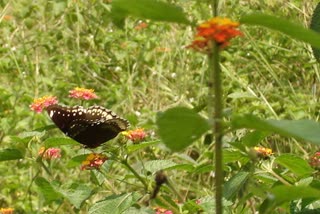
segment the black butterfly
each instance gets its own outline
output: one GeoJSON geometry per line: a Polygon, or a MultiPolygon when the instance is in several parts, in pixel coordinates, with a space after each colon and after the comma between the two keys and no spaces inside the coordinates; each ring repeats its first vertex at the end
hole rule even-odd
{"type": "Polygon", "coordinates": [[[81,106],[67,107],[62,106],[58,105],[52,105],[46,108],[46,109],[51,119],[56,125],[60,130],[73,139],[89,148],[95,148],[99,146],[103,143],[107,141],[116,137],[118,133],[127,129],[129,125],[128,121],[118,116],[112,111],[100,106],[92,106],[88,108],[85,108],[81,106]]]}

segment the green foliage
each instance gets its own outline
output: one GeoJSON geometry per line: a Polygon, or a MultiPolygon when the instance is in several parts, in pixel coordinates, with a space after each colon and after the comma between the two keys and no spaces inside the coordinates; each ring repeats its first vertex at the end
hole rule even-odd
{"type": "Polygon", "coordinates": [[[320,48],[320,34],[313,31],[307,29],[302,26],[295,23],[293,23],[282,18],[278,18],[271,15],[259,14],[253,14],[251,15],[247,15],[242,17],[240,21],[244,24],[260,25],[261,26],[266,27],[270,29],[279,31],[286,34],[291,37],[313,45],[315,47],[320,48]]]}
{"type": "MultiPolygon", "coordinates": [[[[314,10],[311,21],[310,25],[310,29],[311,29],[317,32],[320,32],[320,4],[319,2],[314,10]]],[[[312,47],[313,53],[315,58],[319,61],[320,59],[320,49],[316,47],[312,47]]]]}
{"type": "Polygon", "coordinates": [[[140,196],[138,193],[133,192],[131,193],[124,194],[118,195],[113,195],[109,196],[102,200],[98,202],[93,206],[90,208],[89,213],[91,214],[95,214],[112,213],[119,214],[130,208],[134,203],[136,203],[140,196]]]}
{"type": "MultiPolygon", "coordinates": [[[[207,57],[186,48],[191,42],[194,34],[193,21],[198,23],[211,17],[211,9],[206,1],[161,1],[151,0],[75,1],[70,0],[48,1],[7,0],[0,3],[0,76],[0,174],[0,208],[12,207],[19,213],[154,213],[154,208],[161,207],[179,213],[211,213],[215,208],[214,140],[212,134],[211,109],[207,107],[208,88],[207,57]],[[33,99],[48,94],[58,96],[59,102],[68,105],[101,105],[111,109],[130,121],[132,129],[143,127],[148,135],[147,139],[137,143],[120,136],[93,151],[104,154],[109,158],[98,170],[81,170],[81,165],[90,151],[64,135],[54,126],[45,113],[37,114],[30,111],[29,106],[33,99]],[[68,91],[78,86],[95,89],[100,99],[85,101],[68,98],[68,91]],[[39,154],[40,147],[61,149],[61,159],[43,159],[39,154]],[[162,184],[155,199],[149,199],[157,184],[155,177],[160,169],[167,180],[162,184]]],[[[317,59],[316,48],[320,48],[318,34],[301,26],[307,26],[312,13],[311,29],[318,31],[318,7],[313,13],[316,3],[311,1],[242,1],[221,3],[220,15],[240,20],[243,36],[231,41],[231,45],[220,52],[223,75],[224,116],[223,149],[224,195],[223,201],[225,213],[309,213],[319,211],[319,168],[310,167],[310,157],[318,150],[319,140],[319,96],[318,83],[320,74],[317,62],[312,58],[306,47],[310,43],[317,59]],[[253,147],[264,147],[273,149],[273,155],[263,158],[257,155],[253,147]]]]}
{"type": "Polygon", "coordinates": [[[169,109],[162,113],[159,113],[157,117],[157,125],[159,129],[159,134],[165,144],[169,148],[174,151],[178,151],[188,146],[200,137],[209,129],[209,125],[207,121],[191,109],[186,108],[182,107],[177,107],[169,109]]]}
{"type": "Polygon", "coordinates": [[[164,21],[180,23],[189,24],[189,22],[186,17],[181,8],[178,7],[171,4],[160,1],[138,0],[127,1],[125,0],[113,0],[112,3],[112,9],[111,14],[115,22],[119,25],[124,22],[124,20],[128,14],[139,18],[145,19],[149,19],[157,21],[164,21]]]}

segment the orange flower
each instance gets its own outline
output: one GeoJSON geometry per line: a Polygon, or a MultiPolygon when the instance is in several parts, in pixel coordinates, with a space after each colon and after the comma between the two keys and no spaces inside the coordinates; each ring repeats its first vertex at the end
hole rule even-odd
{"type": "Polygon", "coordinates": [[[165,209],[166,208],[157,207],[152,208],[156,211],[156,214],[173,214],[173,211],[165,209]]]}
{"type": "Polygon", "coordinates": [[[0,208],[0,214],[13,214],[14,209],[12,208],[0,208]]]}
{"type": "Polygon", "coordinates": [[[139,128],[135,130],[131,130],[122,132],[122,134],[135,143],[139,142],[143,140],[144,140],[147,135],[143,128],[139,128]]]}
{"type": "Polygon", "coordinates": [[[262,159],[267,159],[273,154],[272,149],[261,147],[254,147],[254,149],[253,149],[255,152],[257,156],[258,157],[262,159]]]}
{"type": "Polygon", "coordinates": [[[215,17],[201,24],[197,27],[197,32],[195,36],[195,38],[191,45],[188,46],[188,48],[192,48],[198,51],[207,53],[211,51],[212,46],[212,42],[216,42],[221,48],[225,47],[229,44],[229,40],[237,36],[242,35],[240,31],[236,29],[239,25],[239,23],[238,22],[234,22],[227,18],[215,17]]]}
{"type": "Polygon", "coordinates": [[[13,16],[9,15],[4,15],[3,18],[5,20],[12,20],[13,18],[13,16]]]}
{"type": "Polygon", "coordinates": [[[108,158],[104,155],[103,154],[91,153],[85,158],[87,159],[83,161],[81,166],[81,170],[88,170],[95,169],[99,169],[101,166],[108,158]]]}
{"type": "Polygon", "coordinates": [[[43,109],[51,105],[59,103],[56,97],[54,96],[45,96],[40,98],[34,99],[33,103],[28,107],[32,108],[30,109],[38,113],[41,113],[43,109]]]}
{"type": "Polygon", "coordinates": [[[43,159],[48,159],[46,160],[52,159],[56,159],[61,157],[61,149],[57,148],[50,148],[46,149],[45,147],[41,147],[38,153],[39,156],[42,156],[43,159]]]}
{"type": "Polygon", "coordinates": [[[148,27],[148,24],[144,22],[139,22],[138,25],[137,25],[133,28],[136,30],[141,30],[148,27]]]}
{"type": "Polygon", "coordinates": [[[311,166],[316,169],[320,169],[320,152],[316,152],[314,155],[309,158],[309,162],[310,166],[311,166]]]}
{"type": "Polygon", "coordinates": [[[94,93],[94,89],[88,89],[77,87],[74,89],[69,91],[69,97],[77,98],[87,100],[98,98],[98,96],[94,93]]]}

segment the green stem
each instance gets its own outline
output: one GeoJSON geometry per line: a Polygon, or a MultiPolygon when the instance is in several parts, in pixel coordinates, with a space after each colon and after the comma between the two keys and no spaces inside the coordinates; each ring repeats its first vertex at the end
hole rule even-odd
{"type": "Polygon", "coordinates": [[[173,186],[169,180],[167,180],[167,183],[166,183],[169,188],[175,193],[181,203],[184,203],[184,199],[180,194],[174,187],[174,184],[173,186]]]}
{"type": "Polygon", "coordinates": [[[128,164],[127,160],[122,160],[121,163],[126,166],[129,170],[130,171],[134,174],[137,179],[140,180],[143,185],[144,185],[146,191],[147,189],[148,191],[148,186],[144,179],[128,164]]]}
{"type": "MultiPolygon", "coordinates": [[[[222,96],[223,92],[222,87],[221,72],[219,54],[219,46],[215,43],[213,44],[212,53],[208,54],[209,62],[209,97],[208,102],[209,117],[212,122],[212,130],[214,134],[215,138],[215,196],[216,214],[221,214],[223,211],[222,199],[223,193],[223,181],[222,158],[222,147],[223,127],[222,123],[223,101],[222,96]]],[[[214,17],[218,16],[218,6],[219,0],[212,0],[211,3],[212,10],[212,14],[214,17]]]]}
{"type": "Polygon", "coordinates": [[[212,54],[209,54],[209,103],[208,103],[210,118],[213,123],[212,130],[214,134],[215,138],[215,187],[216,209],[216,214],[222,214],[222,188],[223,182],[222,159],[222,139],[223,135],[222,116],[222,111],[223,107],[222,102],[222,92],[221,75],[221,71],[219,63],[219,48],[216,43],[214,45],[212,54]]]}

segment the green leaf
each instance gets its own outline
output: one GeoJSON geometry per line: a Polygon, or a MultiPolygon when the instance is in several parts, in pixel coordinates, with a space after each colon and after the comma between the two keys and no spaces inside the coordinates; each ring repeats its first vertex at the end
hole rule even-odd
{"type": "Polygon", "coordinates": [[[54,188],[45,178],[41,177],[37,177],[35,180],[35,183],[38,187],[44,198],[47,203],[61,199],[61,194],[57,191],[54,188]]]}
{"type": "Polygon", "coordinates": [[[134,207],[130,207],[129,209],[123,212],[123,214],[154,214],[154,210],[150,208],[143,207],[139,209],[134,207]]]}
{"type": "Polygon", "coordinates": [[[315,47],[320,48],[320,34],[312,30],[307,29],[300,25],[291,22],[286,19],[260,13],[254,13],[256,14],[251,14],[243,16],[239,21],[243,24],[247,24],[263,26],[264,27],[281,32],[291,37],[302,41],[310,44],[315,47]]]}
{"type": "Polygon", "coordinates": [[[117,25],[121,25],[123,23],[123,19],[128,15],[129,15],[144,19],[149,19],[157,21],[162,21],[173,22],[177,23],[190,24],[186,16],[181,8],[171,4],[160,1],[152,0],[112,0],[112,9],[111,13],[114,21],[117,25]]]}
{"type": "Polygon", "coordinates": [[[288,169],[295,174],[300,177],[311,175],[313,172],[314,171],[307,162],[303,159],[299,157],[292,154],[282,154],[282,155],[276,158],[275,161],[277,163],[283,166],[288,169]]]}
{"type": "Polygon", "coordinates": [[[23,138],[38,137],[40,138],[44,136],[45,135],[45,131],[40,132],[36,131],[32,131],[28,132],[23,132],[18,135],[18,137],[23,138]]]}
{"type": "Polygon", "coordinates": [[[263,139],[269,135],[268,133],[259,131],[254,131],[252,132],[251,132],[244,136],[241,140],[242,144],[245,146],[249,147],[253,147],[259,144],[263,139]]]}
{"type": "Polygon", "coordinates": [[[196,167],[194,171],[194,173],[196,173],[201,174],[210,172],[214,170],[214,168],[213,164],[209,163],[206,163],[202,164],[196,167]]]}
{"type": "Polygon", "coordinates": [[[286,202],[288,202],[299,199],[310,198],[320,198],[320,191],[317,189],[309,187],[301,186],[277,186],[270,190],[271,193],[267,199],[263,202],[260,208],[259,213],[263,214],[264,213],[273,213],[276,207],[286,202]]]}
{"type": "Polygon", "coordinates": [[[223,163],[226,164],[231,162],[235,162],[238,161],[242,163],[243,164],[247,163],[250,160],[247,155],[244,154],[237,150],[223,150],[223,163]]]}
{"type": "Polygon", "coordinates": [[[169,109],[162,113],[158,114],[156,123],[157,123],[159,134],[165,145],[169,148],[174,151],[179,151],[185,148],[191,144],[200,137],[209,129],[209,125],[206,119],[203,118],[198,114],[192,110],[184,107],[178,107],[169,109]]]}
{"type": "MultiPolygon", "coordinates": [[[[320,3],[318,3],[313,13],[311,21],[310,28],[311,29],[317,32],[320,32],[320,3]]],[[[316,58],[319,63],[320,61],[320,49],[318,48],[312,47],[314,57],[316,58]]]]}
{"type": "Polygon", "coordinates": [[[177,165],[177,164],[170,160],[153,160],[145,162],[144,167],[146,170],[152,173],[154,173],[160,170],[161,170],[165,169],[170,168],[177,165]]]}
{"type": "Polygon", "coordinates": [[[167,170],[174,170],[172,169],[179,170],[187,171],[189,172],[194,171],[195,167],[191,164],[177,164],[171,167],[168,167],[167,170]]]}
{"type": "Polygon", "coordinates": [[[3,149],[1,150],[0,151],[0,161],[2,161],[15,160],[24,158],[24,155],[20,150],[16,149],[3,149]]]}
{"type": "Polygon", "coordinates": [[[79,166],[82,162],[83,161],[85,160],[88,155],[89,154],[82,154],[84,155],[79,155],[72,157],[70,161],[68,162],[67,167],[71,167],[70,168],[79,166]]]}
{"type": "Polygon", "coordinates": [[[239,192],[240,189],[244,186],[246,182],[249,177],[250,173],[246,172],[239,172],[227,181],[224,185],[224,198],[226,198],[228,200],[232,198],[235,194],[239,192]]]}
{"type": "Polygon", "coordinates": [[[62,138],[58,137],[60,138],[49,138],[44,141],[44,146],[47,148],[54,147],[58,147],[64,145],[80,145],[79,143],[75,141],[70,138],[62,138]]]}
{"type": "Polygon", "coordinates": [[[137,144],[128,145],[127,148],[128,153],[130,154],[138,150],[139,150],[143,149],[152,145],[158,144],[160,141],[158,140],[154,140],[156,141],[145,142],[137,144]]]}
{"type": "Polygon", "coordinates": [[[126,210],[130,208],[133,204],[137,202],[140,197],[140,194],[133,192],[132,193],[128,193],[119,195],[112,195],[108,197],[103,200],[96,203],[89,209],[89,214],[104,214],[106,213],[119,214],[123,213],[126,210]]]}
{"type": "Polygon", "coordinates": [[[307,141],[316,145],[320,145],[320,124],[314,121],[308,120],[263,120],[256,117],[252,115],[246,115],[244,116],[237,116],[232,119],[232,126],[237,129],[244,128],[254,129],[267,132],[276,133],[288,137],[292,137],[301,140],[307,141]]]}
{"type": "Polygon", "coordinates": [[[89,198],[92,194],[93,190],[86,185],[78,183],[73,183],[71,186],[64,189],[60,189],[60,191],[59,192],[66,198],[78,209],[80,208],[82,203],[89,198]]]}

